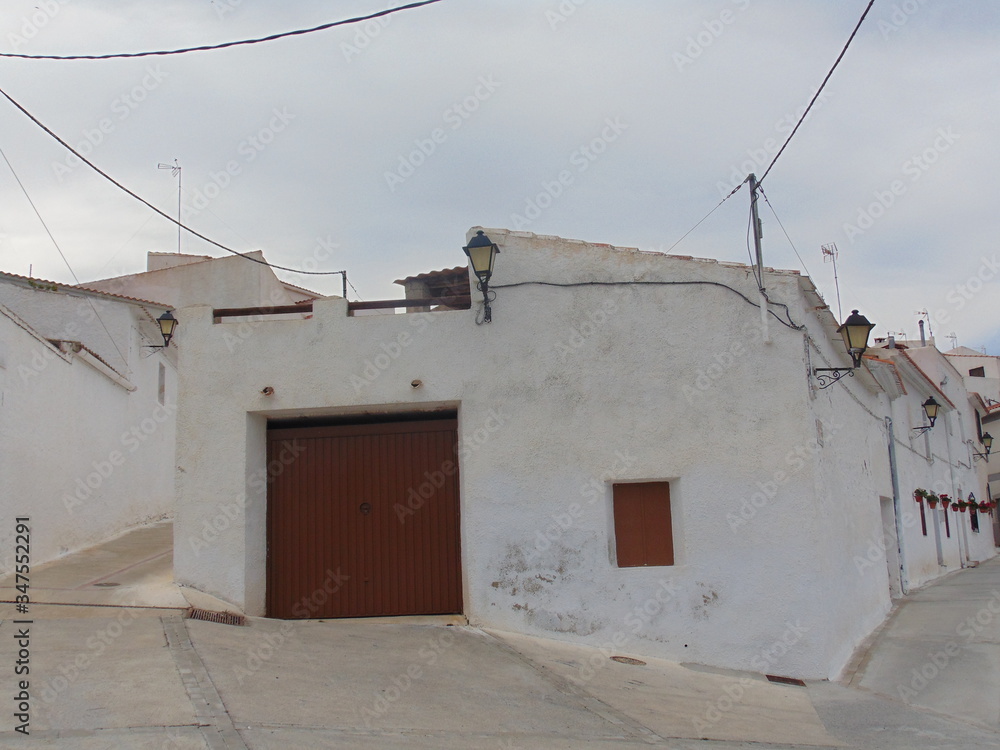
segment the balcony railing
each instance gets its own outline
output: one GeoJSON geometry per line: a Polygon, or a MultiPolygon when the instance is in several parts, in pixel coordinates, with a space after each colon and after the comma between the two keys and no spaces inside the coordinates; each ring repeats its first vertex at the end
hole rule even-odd
{"type": "MultiPolygon", "coordinates": [[[[419,298],[367,301],[348,301],[348,314],[361,310],[426,308],[440,306],[456,309],[469,309],[471,305],[471,298],[467,296],[455,296],[451,297],[419,298]]],[[[218,308],[213,311],[213,316],[216,322],[224,318],[297,314],[312,314],[314,304],[307,302],[299,304],[237,308],[218,308]]]]}

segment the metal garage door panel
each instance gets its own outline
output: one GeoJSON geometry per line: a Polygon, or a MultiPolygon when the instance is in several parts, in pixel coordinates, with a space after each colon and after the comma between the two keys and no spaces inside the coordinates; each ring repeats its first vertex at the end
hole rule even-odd
{"type": "Polygon", "coordinates": [[[267,604],[269,616],[291,618],[456,613],[462,610],[459,532],[459,507],[455,420],[277,430],[269,431],[268,465],[278,467],[281,450],[289,451],[288,441],[294,441],[295,460],[270,479],[268,495],[268,561],[267,604]]]}

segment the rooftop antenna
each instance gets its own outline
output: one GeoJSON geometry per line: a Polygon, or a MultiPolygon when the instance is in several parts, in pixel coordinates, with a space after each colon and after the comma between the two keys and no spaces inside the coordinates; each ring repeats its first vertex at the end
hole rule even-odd
{"type": "Polygon", "coordinates": [[[171,169],[171,176],[176,176],[178,179],[178,201],[177,218],[178,226],[177,253],[181,254],[181,200],[182,170],[177,159],[175,159],[173,164],[163,163],[158,163],[158,169],[171,169]]]}
{"type": "Polygon", "coordinates": [[[957,342],[958,338],[956,333],[952,332],[945,337],[950,340],[952,345],[951,348],[953,349],[957,348],[957,342]]]}
{"type": "Polygon", "coordinates": [[[829,243],[821,246],[824,263],[832,261],[833,265],[836,291],[838,307],[838,321],[843,319],[839,286],[839,281],[837,267],[837,260],[839,253],[838,246],[834,243],[829,243]]]}

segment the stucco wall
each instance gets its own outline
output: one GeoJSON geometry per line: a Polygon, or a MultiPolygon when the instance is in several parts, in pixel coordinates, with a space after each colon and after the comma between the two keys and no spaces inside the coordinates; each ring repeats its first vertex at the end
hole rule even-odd
{"type": "MultiPolygon", "coordinates": [[[[834,394],[814,400],[803,333],[769,322],[770,343],[762,343],[759,312],[732,292],[715,286],[502,287],[525,281],[717,281],[756,299],[756,287],[746,268],[488,229],[502,249],[493,281],[497,294],[492,325],[475,326],[476,310],[348,318],[344,300],[318,300],[312,320],[213,324],[210,307],[192,307],[179,312],[185,339],[181,365],[175,563],[177,579],[259,613],[263,613],[265,508],[263,440],[267,417],[420,410],[448,404],[459,409],[463,559],[466,615],[476,624],[602,645],[619,641],[618,650],[706,664],[812,677],[833,675],[889,607],[887,576],[854,575],[854,561],[882,527],[872,452],[879,449],[881,432],[834,394]],[[677,564],[671,567],[620,569],[613,562],[612,481],[670,480],[677,564]],[[845,459],[857,472],[839,467],[845,459]]],[[[801,296],[797,275],[767,274],[770,298],[791,304],[793,317],[809,325],[822,355],[843,360],[823,334],[824,326],[801,296]]],[[[867,382],[865,398],[876,404],[876,390],[867,382]]]]}
{"type": "MultiPolygon", "coordinates": [[[[292,304],[295,300],[282,285],[269,267],[259,262],[248,261],[245,257],[228,256],[156,269],[141,273],[117,277],[83,284],[88,288],[159,302],[177,307],[205,304],[210,304],[218,308],[292,304]]],[[[260,261],[265,260],[259,250],[246,255],[260,261]]]]}
{"type": "MultiPolygon", "coordinates": [[[[124,352],[132,352],[129,380],[137,388],[131,392],[75,355],[62,353],[42,339],[33,335],[4,315],[0,315],[0,472],[4,484],[0,500],[0,550],[13,551],[13,518],[26,515],[32,517],[32,563],[37,565],[66,552],[91,546],[128,528],[173,512],[174,399],[176,384],[173,368],[167,363],[167,408],[156,403],[160,356],[140,357],[138,333],[117,342],[124,352]]],[[[11,568],[6,551],[0,560],[4,573],[11,568]]],[[[124,304],[126,317],[134,314],[124,304]]]]}

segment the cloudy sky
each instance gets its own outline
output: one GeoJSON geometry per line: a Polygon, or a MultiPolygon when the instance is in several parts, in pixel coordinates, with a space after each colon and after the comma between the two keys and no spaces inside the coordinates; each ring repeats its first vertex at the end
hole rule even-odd
{"type": "MultiPolygon", "coordinates": [[[[184,221],[237,251],[261,249],[272,262],[299,268],[346,270],[361,299],[397,298],[396,277],[463,264],[465,231],[476,224],[666,251],[752,169],[761,175],[831,66],[867,4],[866,0],[446,0],[382,20],[233,49],[130,60],[62,61],[0,59],[0,88],[102,168],[165,211],[177,211],[177,179],[157,164],[179,160],[184,221]]],[[[762,206],[766,265],[807,270],[836,311],[832,266],[823,262],[821,245],[837,243],[843,310],[858,307],[885,332],[917,334],[917,310],[927,310],[942,349],[954,331],[960,344],[1000,354],[998,211],[992,182],[1000,172],[1000,3],[984,0],[878,0],[816,107],[764,182],[764,190],[800,255],[801,262],[766,204],[762,206]]],[[[0,51],[27,54],[105,54],[213,44],[303,28],[405,4],[380,0],[146,0],[3,0],[0,51]]],[[[81,281],[144,270],[146,251],[176,251],[177,229],[76,161],[8,102],[0,99],[0,145],[81,281]]],[[[8,168],[0,159],[0,269],[64,282],[73,278],[8,168]]],[[[747,260],[748,196],[744,188],[671,252],[736,261],[747,260]]],[[[281,276],[324,293],[340,293],[340,277],[281,276]]],[[[223,252],[187,234],[182,251],[220,256],[223,252]]]]}

